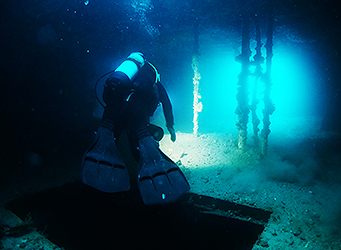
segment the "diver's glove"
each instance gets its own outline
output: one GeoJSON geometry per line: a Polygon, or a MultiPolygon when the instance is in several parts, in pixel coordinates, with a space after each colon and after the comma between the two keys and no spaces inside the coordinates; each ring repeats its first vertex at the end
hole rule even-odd
{"type": "Polygon", "coordinates": [[[169,127],[167,126],[168,131],[170,132],[171,140],[173,142],[177,141],[176,140],[176,135],[175,131],[173,127],[169,127]]]}

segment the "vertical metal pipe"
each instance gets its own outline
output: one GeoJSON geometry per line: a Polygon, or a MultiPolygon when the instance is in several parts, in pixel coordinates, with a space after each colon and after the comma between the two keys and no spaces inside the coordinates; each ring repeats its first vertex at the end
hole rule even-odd
{"type": "Polygon", "coordinates": [[[253,131],[253,137],[256,148],[260,148],[260,142],[259,138],[258,133],[260,130],[258,127],[260,123],[260,120],[257,115],[257,107],[260,101],[259,98],[259,92],[258,88],[259,80],[263,73],[262,72],[262,68],[261,64],[264,62],[264,58],[261,51],[262,46],[261,37],[261,32],[259,22],[259,17],[256,13],[254,17],[255,22],[256,40],[257,45],[256,46],[256,53],[254,57],[253,58],[253,62],[252,62],[255,66],[254,79],[253,92],[252,103],[250,107],[252,119],[253,131]]]}
{"type": "Polygon", "coordinates": [[[267,55],[266,58],[266,72],[263,78],[263,81],[265,85],[264,98],[263,121],[263,128],[261,132],[262,143],[261,154],[264,155],[266,154],[268,146],[268,137],[270,133],[270,115],[272,115],[275,109],[275,107],[270,97],[270,94],[272,85],[271,72],[273,53],[273,7],[269,5],[269,9],[267,17],[267,30],[266,34],[267,38],[267,42],[265,46],[267,55]]]}
{"type": "Polygon", "coordinates": [[[199,124],[198,125],[199,114],[202,110],[202,103],[200,102],[201,96],[199,92],[199,84],[201,76],[200,77],[199,66],[199,57],[200,59],[199,50],[199,40],[198,23],[199,21],[197,17],[196,20],[194,28],[194,52],[192,58],[192,68],[194,72],[193,83],[193,134],[196,138],[198,136],[198,132],[199,124]]]}
{"type": "Polygon", "coordinates": [[[250,111],[248,101],[249,103],[248,96],[249,95],[248,88],[248,78],[250,74],[250,69],[249,71],[250,63],[250,59],[251,54],[250,45],[250,18],[248,14],[242,14],[242,51],[241,55],[236,58],[236,60],[241,62],[241,71],[237,78],[239,78],[237,96],[238,105],[235,112],[238,116],[238,120],[236,126],[239,132],[239,136],[238,145],[239,149],[245,150],[245,146],[247,139],[247,133],[248,115],[250,111]]]}

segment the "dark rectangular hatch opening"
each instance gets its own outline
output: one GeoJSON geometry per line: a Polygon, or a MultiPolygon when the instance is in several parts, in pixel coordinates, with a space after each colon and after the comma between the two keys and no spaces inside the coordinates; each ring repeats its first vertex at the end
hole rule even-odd
{"type": "Polygon", "coordinates": [[[171,204],[159,206],[145,206],[139,196],[137,189],[122,193],[110,194],[100,192],[78,181],[56,188],[50,189],[40,193],[12,201],[5,206],[23,220],[29,213],[31,215],[35,226],[39,231],[43,231],[49,240],[66,250],[91,249],[140,249],[145,246],[151,249],[234,249],[243,250],[251,249],[257,240],[270,216],[269,212],[216,199],[191,193],[186,194],[178,201],[171,204]]]}

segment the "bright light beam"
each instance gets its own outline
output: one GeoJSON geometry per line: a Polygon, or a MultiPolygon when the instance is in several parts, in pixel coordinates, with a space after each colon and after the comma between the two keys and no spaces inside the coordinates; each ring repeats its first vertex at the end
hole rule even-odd
{"type": "Polygon", "coordinates": [[[198,113],[201,112],[203,107],[201,102],[199,101],[201,97],[199,91],[199,82],[201,77],[199,71],[199,56],[197,55],[193,55],[192,60],[192,67],[194,72],[193,83],[194,87],[193,94],[194,97],[193,102],[193,134],[196,138],[198,135],[198,113]]]}
{"type": "MultiPolygon", "coordinates": [[[[290,118],[308,116],[313,113],[320,101],[318,89],[315,87],[316,81],[313,74],[314,70],[310,62],[314,59],[306,52],[302,48],[283,46],[276,44],[274,48],[274,56],[272,62],[272,89],[270,95],[276,109],[272,117],[277,118],[281,117],[290,118]]],[[[237,87],[238,75],[240,72],[240,64],[235,62],[234,55],[225,51],[215,51],[215,53],[206,53],[201,56],[201,91],[202,101],[205,106],[199,124],[205,131],[202,132],[212,132],[223,129],[227,132],[231,132],[231,128],[235,130],[236,115],[233,113],[237,104],[235,97],[237,87]]],[[[257,108],[257,114],[259,119],[263,118],[262,110],[264,107],[263,99],[264,85],[260,80],[258,90],[258,95],[260,102],[257,108]]],[[[274,127],[279,130],[287,125],[286,120],[281,118],[271,122],[270,129],[274,127]]],[[[250,84],[250,93],[252,93],[253,84],[250,84]]],[[[251,72],[255,71],[251,66],[251,72]]],[[[250,83],[252,83],[252,77],[250,77],[250,83]]],[[[262,123],[259,125],[262,130],[262,123]]],[[[252,100],[250,95],[250,105],[252,100]]]]}
{"type": "Polygon", "coordinates": [[[274,51],[272,74],[272,78],[273,82],[271,94],[271,98],[275,104],[277,116],[285,117],[300,116],[309,114],[312,110],[315,96],[313,92],[314,84],[313,76],[309,72],[309,57],[300,51],[289,48],[282,48],[274,51]]]}

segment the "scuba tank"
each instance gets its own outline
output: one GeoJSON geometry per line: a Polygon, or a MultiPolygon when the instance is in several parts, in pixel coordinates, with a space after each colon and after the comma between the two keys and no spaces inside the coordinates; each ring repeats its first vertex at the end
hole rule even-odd
{"type": "Polygon", "coordinates": [[[97,81],[95,85],[95,95],[98,102],[104,107],[107,105],[101,101],[97,93],[97,88],[102,79],[108,75],[111,74],[106,81],[106,84],[104,84],[104,87],[109,87],[115,90],[126,88],[127,90],[134,89],[133,82],[136,76],[139,72],[142,67],[146,64],[153,69],[155,76],[154,80],[156,84],[160,79],[160,75],[155,67],[149,62],[145,60],[144,55],[140,52],[133,52],[114,70],[108,72],[100,77],[97,81]]]}
{"type": "Polygon", "coordinates": [[[128,56],[126,60],[123,61],[115,71],[115,73],[118,72],[116,73],[120,72],[124,74],[128,77],[131,82],[136,75],[141,67],[145,64],[145,60],[143,54],[139,52],[133,52],[128,56]]]}
{"type": "Polygon", "coordinates": [[[129,85],[133,82],[132,81],[139,71],[144,65],[145,64],[145,60],[143,54],[139,52],[133,52],[123,61],[108,79],[112,84],[117,85],[121,83],[122,82],[129,85]]]}
{"type": "Polygon", "coordinates": [[[116,70],[114,70],[106,81],[106,83],[104,87],[105,91],[103,93],[103,99],[106,104],[114,99],[129,99],[129,97],[133,91],[133,83],[134,79],[140,70],[145,64],[145,60],[143,54],[139,52],[133,52],[118,66],[116,70]]]}

